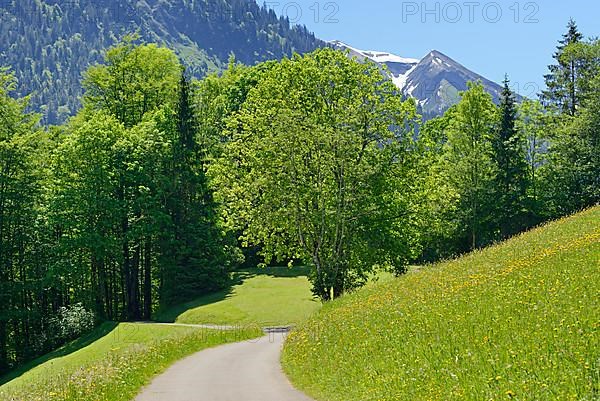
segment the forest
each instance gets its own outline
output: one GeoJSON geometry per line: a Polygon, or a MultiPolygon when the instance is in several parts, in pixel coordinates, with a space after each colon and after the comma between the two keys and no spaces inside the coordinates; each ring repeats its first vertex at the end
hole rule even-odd
{"type": "Polygon", "coordinates": [[[310,267],[314,297],[326,302],[364,285],[375,270],[387,270],[401,276],[409,266],[450,258],[501,241],[548,220],[564,216],[600,202],[600,40],[586,40],[571,21],[546,78],[548,89],[537,99],[517,103],[507,76],[499,105],[476,81],[461,96],[461,101],[442,116],[422,123],[414,100],[404,98],[375,64],[352,61],[345,53],[328,48],[248,67],[232,59],[224,73],[192,80],[174,51],[129,34],[105,53],[103,61],[89,68],[84,76],[82,108],[60,127],[40,124],[40,114],[28,112],[28,98],[12,97],[17,84],[12,71],[0,69],[0,374],[61,345],[104,321],[149,321],[158,310],[228,286],[230,271],[258,253],[261,265],[302,264],[310,267]]]}
{"type": "Polygon", "coordinates": [[[90,64],[102,61],[103,52],[126,33],[137,32],[145,41],[159,44],[172,49],[186,66],[190,75],[198,78],[227,67],[228,58],[234,52],[238,61],[247,64],[290,56],[293,52],[304,53],[313,50],[323,43],[304,27],[290,24],[289,18],[277,16],[274,11],[247,0],[164,0],[158,1],[108,0],[4,0],[0,2],[0,65],[11,66],[17,79],[16,94],[31,96],[29,110],[36,110],[44,124],[60,124],[80,110],[82,93],[81,76],[90,64]]]}

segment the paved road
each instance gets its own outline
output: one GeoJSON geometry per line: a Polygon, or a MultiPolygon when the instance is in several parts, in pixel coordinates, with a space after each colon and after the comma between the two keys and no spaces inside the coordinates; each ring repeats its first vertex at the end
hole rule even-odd
{"type": "Polygon", "coordinates": [[[285,333],[271,333],[261,339],[225,345],[202,351],[178,362],[157,378],[139,394],[135,401],[312,401],[306,395],[294,389],[282,371],[279,360],[285,333]]]}

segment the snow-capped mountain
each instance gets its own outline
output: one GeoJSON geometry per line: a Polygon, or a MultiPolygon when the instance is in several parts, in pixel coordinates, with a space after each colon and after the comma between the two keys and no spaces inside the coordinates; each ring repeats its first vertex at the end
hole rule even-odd
{"type": "Polygon", "coordinates": [[[441,115],[450,107],[460,101],[459,92],[466,90],[468,81],[481,81],[485,88],[497,103],[502,90],[501,86],[466,68],[449,57],[438,51],[432,51],[421,60],[410,58],[401,57],[391,53],[376,51],[366,51],[354,48],[340,41],[333,41],[328,43],[335,48],[348,51],[349,56],[361,61],[368,59],[374,62],[387,67],[387,72],[391,79],[402,91],[407,96],[411,96],[417,100],[423,115],[426,119],[441,115]]]}

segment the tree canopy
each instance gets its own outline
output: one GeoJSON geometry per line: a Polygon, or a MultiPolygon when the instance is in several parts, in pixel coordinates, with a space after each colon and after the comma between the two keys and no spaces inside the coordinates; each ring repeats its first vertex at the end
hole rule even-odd
{"type": "Polygon", "coordinates": [[[401,271],[414,254],[415,247],[409,222],[413,214],[410,183],[415,107],[412,101],[403,102],[398,91],[373,64],[361,64],[349,59],[342,53],[325,48],[304,57],[296,56],[273,67],[251,91],[241,108],[228,119],[227,134],[230,139],[221,158],[210,168],[216,184],[218,199],[225,204],[224,218],[229,227],[241,229],[243,244],[260,245],[267,260],[300,259],[314,267],[313,284],[315,294],[326,300],[362,283],[375,265],[390,265],[401,271]]]}

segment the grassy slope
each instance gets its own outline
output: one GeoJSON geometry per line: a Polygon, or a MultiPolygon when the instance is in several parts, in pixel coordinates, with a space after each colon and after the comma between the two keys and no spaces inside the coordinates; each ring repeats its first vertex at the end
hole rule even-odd
{"type": "Polygon", "coordinates": [[[322,401],[415,400],[598,400],[600,394],[600,208],[594,208],[576,216],[552,223],[500,245],[467,256],[455,261],[439,264],[396,280],[373,286],[328,305],[316,316],[291,335],[285,349],[283,359],[284,368],[297,386],[322,401]]]}
{"type": "MultiPolygon", "coordinates": [[[[27,366],[30,370],[21,369],[22,375],[0,387],[0,400],[86,401],[90,400],[107,401],[130,401],[143,385],[147,384],[152,377],[162,372],[171,364],[179,359],[205,348],[229,342],[239,341],[260,336],[261,331],[254,329],[225,332],[187,327],[176,327],[163,325],[122,323],[96,341],[72,353],[57,351],[27,366]]],[[[107,330],[105,325],[99,331],[107,330]]]]}
{"type": "Polygon", "coordinates": [[[162,312],[157,318],[164,322],[240,325],[246,327],[231,333],[208,330],[190,327],[124,323],[120,324],[107,323],[93,332],[62,348],[32,362],[0,379],[0,394],[0,399],[31,400],[92,400],[105,401],[130,400],[144,384],[175,361],[209,346],[261,336],[258,326],[294,324],[305,319],[319,308],[320,304],[313,300],[307,276],[308,270],[301,268],[270,268],[266,269],[254,269],[234,274],[234,287],[229,290],[207,296],[162,312]]]}
{"type": "Polygon", "coordinates": [[[255,269],[237,273],[236,279],[238,283],[230,290],[204,297],[190,303],[184,304],[158,314],[157,320],[161,321],[191,324],[205,324],[254,325],[263,326],[296,324],[306,319],[320,307],[320,303],[313,299],[310,289],[310,285],[306,276],[308,270],[301,268],[269,268],[265,269],[255,269]]]}

